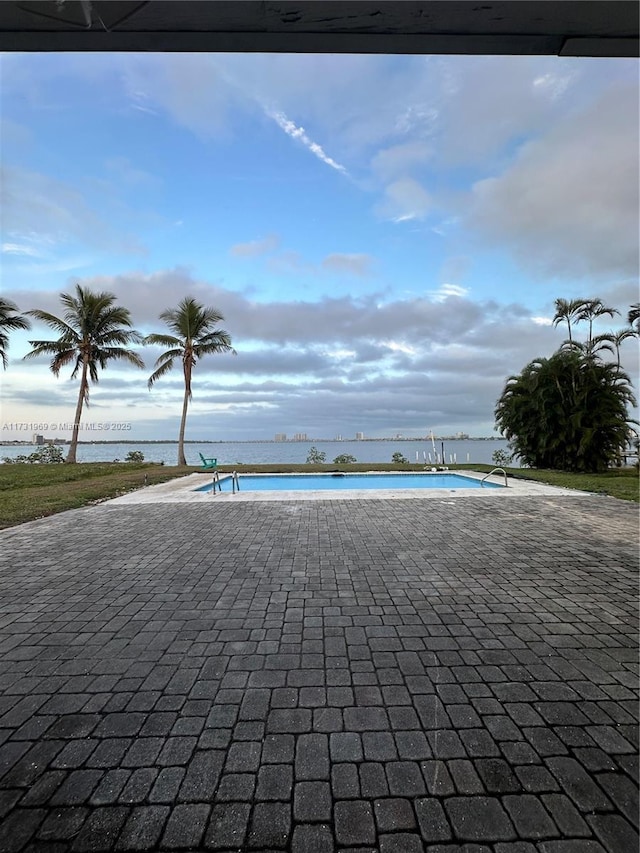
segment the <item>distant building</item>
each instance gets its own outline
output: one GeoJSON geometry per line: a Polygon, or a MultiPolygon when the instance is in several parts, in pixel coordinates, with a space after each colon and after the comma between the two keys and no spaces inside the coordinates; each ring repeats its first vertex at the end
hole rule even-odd
{"type": "Polygon", "coordinates": [[[32,444],[37,445],[39,446],[44,445],[45,441],[44,436],[40,434],[33,434],[32,439],[32,444]]]}
{"type": "Polygon", "coordinates": [[[356,440],[364,440],[364,433],[362,432],[356,432],[356,434],[355,436],[356,440]]]}
{"type": "Polygon", "coordinates": [[[307,434],[305,433],[295,433],[293,437],[294,442],[295,441],[307,441],[307,434]]]}
{"type": "Polygon", "coordinates": [[[460,432],[456,433],[455,438],[461,440],[465,440],[469,438],[469,434],[463,432],[460,432]]]}
{"type": "Polygon", "coordinates": [[[286,442],[287,438],[286,434],[282,433],[279,433],[275,435],[275,439],[273,439],[277,442],[286,442]]]}

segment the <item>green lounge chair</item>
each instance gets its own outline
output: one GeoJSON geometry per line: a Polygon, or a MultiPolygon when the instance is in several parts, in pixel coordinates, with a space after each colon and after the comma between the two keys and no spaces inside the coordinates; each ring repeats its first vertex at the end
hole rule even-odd
{"type": "Polygon", "coordinates": [[[200,452],[199,455],[202,461],[202,465],[204,469],[209,470],[213,470],[217,468],[217,458],[205,458],[200,452]]]}

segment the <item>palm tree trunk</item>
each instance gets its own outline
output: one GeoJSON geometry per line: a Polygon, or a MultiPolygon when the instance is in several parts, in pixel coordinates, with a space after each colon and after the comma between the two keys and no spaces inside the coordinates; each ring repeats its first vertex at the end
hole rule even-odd
{"type": "Polygon", "coordinates": [[[79,394],[73,426],[72,436],[69,451],[65,461],[68,465],[76,463],[76,456],[80,421],[86,392],[87,382],[88,363],[84,360],[83,365],[79,394]]]}
{"type": "Polygon", "coordinates": [[[179,437],[178,448],[178,465],[186,466],[187,463],[184,452],[184,443],[186,422],[189,398],[189,387],[186,375],[185,376],[185,389],[179,437]]]}
{"type": "Polygon", "coordinates": [[[572,343],[571,324],[571,320],[569,316],[567,316],[568,332],[570,345],[572,343]]]}

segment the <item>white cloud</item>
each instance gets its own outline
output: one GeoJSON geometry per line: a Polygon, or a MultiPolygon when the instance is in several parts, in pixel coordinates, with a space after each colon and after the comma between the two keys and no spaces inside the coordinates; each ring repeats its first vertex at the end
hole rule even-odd
{"type": "Polygon", "coordinates": [[[7,231],[29,235],[29,240],[38,250],[45,246],[58,248],[76,243],[99,248],[140,254],[144,249],[135,237],[131,238],[121,230],[119,221],[115,225],[89,203],[80,188],[41,173],[7,165],[2,170],[2,206],[3,226],[7,231]]]}
{"type": "Polygon", "coordinates": [[[430,196],[420,183],[412,178],[406,177],[394,181],[385,187],[383,200],[376,207],[376,212],[382,217],[398,223],[418,219],[423,219],[434,205],[430,196]]]}
{"type": "Polygon", "coordinates": [[[348,174],[346,168],[327,155],[319,144],[313,142],[306,132],[303,127],[298,127],[291,121],[286,116],[283,112],[266,110],[268,116],[273,119],[284,132],[291,137],[300,141],[313,154],[320,160],[334,169],[344,174],[348,174]]]}
{"type": "Polygon", "coordinates": [[[344,349],[338,349],[328,350],[324,353],[329,357],[335,359],[348,359],[353,358],[356,354],[355,350],[343,348],[344,349]]]}
{"type": "Polygon", "coordinates": [[[433,154],[432,148],[421,140],[417,140],[385,148],[378,151],[371,161],[371,170],[383,180],[391,180],[400,176],[404,176],[413,169],[428,163],[433,154]]]}
{"type": "Polygon", "coordinates": [[[394,352],[403,353],[407,355],[414,355],[417,353],[417,349],[402,342],[396,341],[386,341],[382,342],[382,346],[394,352]]]}
{"type": "Polygon", "coordinates": [[[371,274],[372,256],[365,254],[356,254],[334,253],[327,256],[322,260],[321,265],[323,269],[333,272],[351,274],[360,277],[365,277],[371,274]]]}
{"type": "Polygon", "coordinates": [[[463,298],[469,293],[469,289],[456,284],[444,283],[436,290],[430,291],[430,294],[435,301],[442,302],[451,297],[458,298],[463,298]]]}
{"type": "Polygon", "coordinates": [[[549,274],[578,277],[586,275],[608,277],[619,274],[636,275],[638,270],[639,199],[638,194],[638,86],[619,86],[610,90],[605,97],[577,115],[569,114],[547,133],[521,147],[513,163],[500,175],[478,181],[473,187],[468,223],[491,242],[513,250],[523,263],[549,274]]]}
{"type": "Polygon", "coordinates": [[[39,250],[32,246],[15,243],[3,243],[1,249],[3,253],[8,254],[32,257],[38,258],[42,257],[42,253],[39,250]]]}
{"type": "Polygon", "coordinates": [[[109,158],[105,161],[105,166],[109,175],[109,179],[117,181],[121,185],[127,185],[138,189],[147,186],[156,186],[159,182],[158,178],[150,173],[136,166],[126,157],[115,157],[109,158]]]}
{"type": "MultiPolygon", "coordinates": [[[[276,432],[298,430],[314,435],[365,429],[368,433],[408,430],[426,424],[470,431],[472,424],[485,424],[484,432],[491,430],[495,402],[509,373],[517,372],[533,358],[554,351],[560,332],[540,323],[522,304],[472,302],[457,284],[442,286],[450,298],[440,302],[436,295],[381,301],[379,295],[259,303],[213,283],[195,280],[189,272],[180,269],[83,279],[81,284],[115,293],[120,301],[131,309],[135,325],[145,331],[162,329],[157,314],[187,293],[221,311],[239,356],[211,357],[198,365],[195,392],[197,403],[189,422],[191,435],[210,436],[213,428],[219,437],[270,437],[276,432]],[[212,424],[211,415],[222,407],[239,416],[220,433],[220,422],[212,424]],[[247,407],[266,412],[259,422],[247,418],[247,407]]],[[[182,387],[178,370],[152,395],[146,394],[146,372],[114,368],[107,371],[92,395],[95,407],[108,408],[115,419],[136,420],[143,437],[173,435],[182,387]]],[[[52,384],[46,364],[24,364],[9,373],[13,383],[7,394],[6,419],[33,420],[60,408],[60,419],[68,420],[77,384],[67,381],[52,384]]],[[[5,293],[23,309],[37,307],[57,313],[60,309],[58,294],[31,290],[5,293]]],[[[149,369],[157,353],[155,348],[141,350],[149,369]]],[[[626,301],[632,290],[620,284],[615,292],[626,301]]],[[[631,345],[622,353],[626,363],[637,349],[631,345]]],[[[21,356],[17,337],[12,355],[21,356]]]]}
{"type": "Polygon", "coordinates": [[[276,249],[281,241],[275,233],[259,239],[233,245],[230,249],[231,255],[238,257],[257,257],[268,253],[276,249]]]}
{"type": "Polygon", "coordinates": [[[547,95],[553,100],[557,99],[563,95],[574,79],[575,75],[571,73],[561,74],[548,72],[534,78],[533,83],[534,91],[547,95]]]}
{"type": "Polygon", "coordinates": [[[550,326],[554,324],[552,318],[541,316],[534,316],[530,318],[533,323],[538,325],[545,326],[550,326]]]}

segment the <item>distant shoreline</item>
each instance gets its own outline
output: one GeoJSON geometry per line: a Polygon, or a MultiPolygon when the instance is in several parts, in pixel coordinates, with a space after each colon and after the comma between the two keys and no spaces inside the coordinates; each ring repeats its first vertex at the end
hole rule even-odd
{"type": "MultiPolygon", "coordinates": [[[[479,441],[505,441],[499,436],[478,437],[432,436],[424,437],[390,437],[357,439],[345,438],[341,439],[319,438],[310,438],[302,440],[296,440],[276,441],[272,439],[232,440],[191,440],[185,441],[185,445],[221,444],[259,444],[300,445],[318,443],[362,444],[368,442],[411,442],[422,441],[426,442],[479,441]]],[[[173,439],[151,440],[128,440],[107,440],[79,441],[78,444],[90,446],[95,445],[178,445],[177,441],[173,439]]],[[[0,441],[0,446],[14,446],[35,447],[44,445],[35,445],[31,442],[5,441],[0,441]]],[[[64,439],[58,446],[68,446],[70,442],[64,439]]]]}

